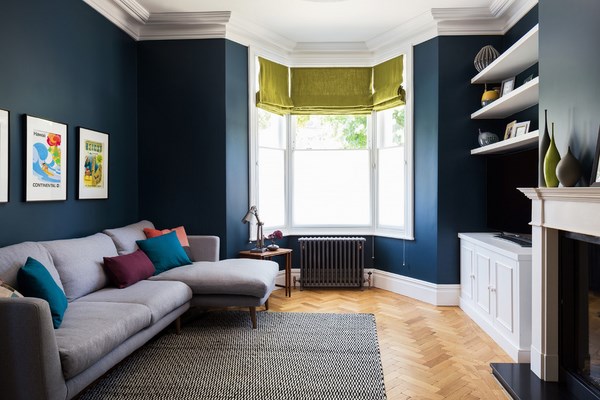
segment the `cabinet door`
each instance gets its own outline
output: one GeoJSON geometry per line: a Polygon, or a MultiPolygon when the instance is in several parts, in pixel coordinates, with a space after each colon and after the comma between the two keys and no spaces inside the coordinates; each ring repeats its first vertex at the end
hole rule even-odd
{"type": "Polygon", "coordinates": [[[494,323],[499,331],[503,332],[504,336],[512,337],[514,333],[515,303],[515,269],[516,265],[514,261],[501,258],[497,258],[494,262],[494,274],[492,288],[495,300],[493,309],[494,311],[494,323]]]}
{"type": "Polygon", "coordinates": [[[490,257],[486,253],[481,251],[479,249],[475,255],[475,292],[476,308],[481,312],[484,317],[491,317],[490,311],[491,309],[491,270],[492,266],[490,257]]]}
{"type": "Polygon", "coordinates": [[[474,278],[475,276],[473,268],[474,250],[471,244],[461,241],[460,264],[460,269],[461,299],[468,301],[473,301],[473,296],[474,278]]]}

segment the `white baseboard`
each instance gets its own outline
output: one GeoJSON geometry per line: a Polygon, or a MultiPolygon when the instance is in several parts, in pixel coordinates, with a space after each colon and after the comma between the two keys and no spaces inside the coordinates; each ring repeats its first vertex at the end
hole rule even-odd
{"type": "MultiPolygon", "coordinates": [[[[365,279],[368,275],[368,272],[372,272],[371,279],[371,283],[373,287],[379,288],[422,301],[438,306],[455,306],[459,304],[460,288],[460,284],[454,284],[440,285],[396,274],[376,269],[365,269],[365,279]]],[[[276,279],[276,284],[283,285],[285,280],[285,271],[281,270],[276,279]]],[[[291,269],[292,276],[291,280],[293,288],[294,278],[299,279],[300,275],[300,271],[297,267],[291,269]]]]}
{"type": "Polygon", "coordinates": [[[380,288],[438,306],[455,306],[459,304],[460,288],[460,284],[436,284],[380,270],[375,269],[373,274],[374,278],[374,287],[380,288]]]}

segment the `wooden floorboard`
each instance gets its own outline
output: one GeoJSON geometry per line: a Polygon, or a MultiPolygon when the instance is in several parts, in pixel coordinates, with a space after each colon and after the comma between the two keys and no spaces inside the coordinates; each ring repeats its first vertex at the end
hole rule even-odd
{"type": "Polygon", "coordinates": [[[511,358],[458,307],[437,307],[380,289],[371,288],[363,290],[328,289],[300,291],[294,288],[291,298],[285,297],[283,290],[277,290],[270,296],[269,307],[270,311],[294,312],[371,313],[376,316],[379,342],[388,400],[425,399],[505,399],[509,397],[491,373],[490,362],[512,362],[511,358]]]}

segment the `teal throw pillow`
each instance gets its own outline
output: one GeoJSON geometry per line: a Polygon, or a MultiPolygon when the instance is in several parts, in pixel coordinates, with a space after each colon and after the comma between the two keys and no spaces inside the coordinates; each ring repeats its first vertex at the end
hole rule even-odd
{"type": "Polygon", "coordinates": [[[46,300],[49,304],[54,327],[56,330],[61,324],[68,305],[67,299],[63,291],[54,280],[44,265],[32,257],[28,257],[27,261],[19,270],[17,276],[17,281],[19,289],[24,296],[29,297],[34,297],[46,300]]]}
{"type": "Polygon", "coordinates": [[[181,245],[175,231],[170,233],[145,240],[139,240],[136,242],[139,247],[151,260],[155,268],[154,276],[171,269],[184,265],[188,265],[192,263],[190,259],[181,245]]]}

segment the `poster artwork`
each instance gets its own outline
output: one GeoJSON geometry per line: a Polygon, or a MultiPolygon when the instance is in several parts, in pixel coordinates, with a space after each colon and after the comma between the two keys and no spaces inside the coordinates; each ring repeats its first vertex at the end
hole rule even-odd
{"type": "Polygon", "coordinates": [[[62,151],[62,139],[60,134],[34,129],[32,140],[32,188],[39,188],[59,189],[61,187],[62,177],[61,159],[62,151]]]}
{"type": "Polygon", "coordinates": [[[85,140],[84,145],[85,157],[84,166],[85,170],[83,179],[85,188],[104,188],[103,169],[103,143],[89,140],[85,140]]]}

